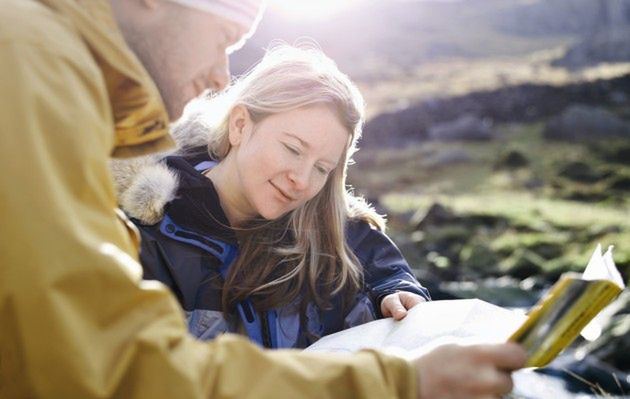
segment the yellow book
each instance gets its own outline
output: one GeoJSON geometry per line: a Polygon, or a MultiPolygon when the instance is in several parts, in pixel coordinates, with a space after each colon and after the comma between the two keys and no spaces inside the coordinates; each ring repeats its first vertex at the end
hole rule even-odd
{"type": "Polygon", "coordinates": [[[612,245],[603,256],[600,245],[598,245],[583,274],[571,273],[563,274],[556,284],[551,288],[547,295],[538,302],[529,313],[524,323],[510,336],[509,340],[520,343],[528,350],[528,367],[543,367],[551,361],[578,336],[587,324],[625,288],[623,281],[614,263],[612,256],[612,245]]]}

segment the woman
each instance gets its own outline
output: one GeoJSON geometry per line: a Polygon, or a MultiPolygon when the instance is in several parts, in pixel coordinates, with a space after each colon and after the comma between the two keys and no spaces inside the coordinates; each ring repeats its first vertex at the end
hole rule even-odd
{"type": "Polygon", "coordinates": [[[383,234],[384,220],[363,202],[346,190],[346,168],[360,134],[363,121],[363,99],[356,88],[321,51],[282,46],[271,50],[255,68],[222,95],[192,106],[174,132],[180,148],[162,160],[146,160],[142,163],[113,165],[123,209],[131,216],[142,234],[141,258],[147,279],[159,279],[173,290],[187,313],[190,332],[205,340],[226,332],[242,332],[266,348],[303,347],[328,334],[384,316],[404,317],[406,309],[429,298],[427,291],[417,282],[394,244],[383,234]],[[220,116],[214,121],[208,121],[207,116],[220,116]]]}

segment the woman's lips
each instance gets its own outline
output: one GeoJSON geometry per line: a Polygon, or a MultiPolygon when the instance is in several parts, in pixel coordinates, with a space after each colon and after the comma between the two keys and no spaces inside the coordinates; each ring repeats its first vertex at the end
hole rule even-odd
{"type": "Polygon", "coordinates": [[[288,194],[283,190],[270,181],[270,183],[282,197],[288,201],[295,201],[296,199],[288,194]]]}

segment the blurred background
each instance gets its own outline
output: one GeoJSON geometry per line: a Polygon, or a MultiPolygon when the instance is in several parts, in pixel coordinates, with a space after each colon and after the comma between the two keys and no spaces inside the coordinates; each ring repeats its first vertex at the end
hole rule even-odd
{"type": "MultiPolygon", "coordinates": [[[[436,299],[478,297],[502,306],[528,308],[565,271],[582,271],[598,243],[615,246],[614,259],[626,282],[630,276],[630,17],[630,0],[349,0],[291,1],[271,0],[258,31],[245,47],[231,57],[233,73],[238,76],[254,64],[275,39],[293,43],[305,37],[314,40],[358,85],[366,99],[368,119],[350,177],[351,185],[389,219],[389,233],[405,255],[420,281],[428,286],[436,299]]],[[[573,358],[598,367],[580,371],[582,376],[599,367],[603,375],[585,375],[600,388],[583,384],[571,388],[601,395],[630,393],[630,297],[626,291],[602,318],[601,338],[591,343],[578,339],[573,358]]]]}

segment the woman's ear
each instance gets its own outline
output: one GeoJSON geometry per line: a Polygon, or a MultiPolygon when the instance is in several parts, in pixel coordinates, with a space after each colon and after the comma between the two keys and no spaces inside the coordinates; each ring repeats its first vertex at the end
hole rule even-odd
{"type": "Polygon", "coordinates": [[[232,146],[238,146],[243,140],[245,134],[252,123],[249,113],[246,107],[242,105],[236,105],[231,109],[229,116],[228,125],[229,141],[232,146]]]}

